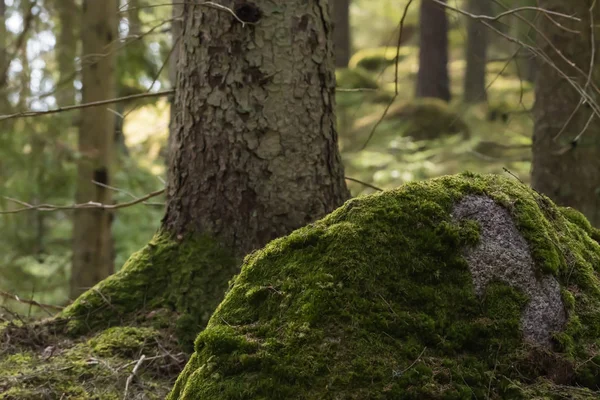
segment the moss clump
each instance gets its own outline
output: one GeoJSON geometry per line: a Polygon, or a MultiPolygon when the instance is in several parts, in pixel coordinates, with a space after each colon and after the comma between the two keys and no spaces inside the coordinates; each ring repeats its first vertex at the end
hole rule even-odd
{"type": "Polygon", "coordinates": [[[153,329],[129,327],[125,328],[111,328],[99,334],[71,340],[63,336],[49,336],[44,339],[45,345],[24,347],[22,343],[16,347],[3,342],[3,349],[6,353],[0,359],[0,400],[77,399],[122,399],[127,379],[143,354],[150,360],[138,369],[136,382],[130,384],[129,391],[132,398],[162,399],[168,392],[172,385],[179,366],[185,359],[177,350],[176,344],[165,335],[153,329]],[[179,362],[175,363],[171,357],[180,357],[179,362]]]}
{"type": "Polygon", "coordinates": [[[360,68],[356,68],[352,69],[346,68],[348,69],[340,69],[336,70],[336,81],[337,87],[347,89],[378,89],[379,86],[376,80],[366,71],[360,68]]]}
{"type": "Polygon", "coordinates": [[[404,126],[401,130],[404,136],[411,136],[416,140],[435,139],[444,135],[461,133],[463,136],[468,138],[470,134],[468,126],[456,112],[445,102],[439,99],[427,98],[423,99],[416,99],[392,110],[386,118],[402,121],[404,126]]]}
{"type": "Polygon", "coordinates": [[[228,286],[228,281],[238,270],[238,262],[214,241],[205,237],[176,240],[159,233],[146,247],[131,257],[121,271],[100,283],[80,297],[57,317],[46,321],[27,323],[9,323],[0,327],[0,400],[49,398],[56,399],[122,399],[128,375],[143,355],[147,360],[142,362],[135,381],[129,388],[130,398],[162,399],[166,396],[192,349],[194,338],[202,330],[228,286]]]}
{"type": "Polygon", "coordinates": [[[402,60],[415,51],[414,48],[404,46],[399,49],[395,47],[385,47],[369,48],[358,51],[352,57],[349,62],[349,68],[361,68],[367,71],[374,72],[382,70],[386,67],[394,64],[398,61],[402,60]]]}
{"type": "Polygon", "coordinates": [[[68,332],[73,335],[84,334],[90,331],[142,322],[158,328],[170,323],[169,317],[173,312],[178,316],[175,324],[177,337],[184,346],[190,346],[198,332],[202,330],[226,289],[229,280],[236,272],[238,268],[237,260],[210,238],[190,238],[180,241],[174,240],[165,234],[157,234],[146,247],[132,256],[118,273],[106,279],[82,295],[62,313],[61,317],[68,319],[68,332]]]}
{"type": "Polygon", "coordinates": [[[553,203],[513,179],[465,174],[406,185],[398,189],[352,200],[322,220],[301,229],[248,256],[227,295],[195,343],[195,351],[168,399],[466,399],[597,398],[600,394],[600,362],[595,362],[600,344],[600,247],[585,230],[570,221],[553,203]],[[563,330],[554,334],[550,344],[542,346],[524,341],[521,324],[522,311],[529,300],[525,294],[505,282],[490,282],[482,296],[476,293],[464,251],[481,241],[478,225],[467,219],[461,222],[453,219],[453,206],[468,195],[487,196],[506,209],[529,246],[538,277],[551,276],[559,282],[568,318],[563,330]]]}

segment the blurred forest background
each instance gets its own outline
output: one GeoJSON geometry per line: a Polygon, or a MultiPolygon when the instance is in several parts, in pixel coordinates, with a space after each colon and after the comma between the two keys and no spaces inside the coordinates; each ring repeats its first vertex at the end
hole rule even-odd
{"type": "MultiPolygon", "coordinates": [[[[380,0],[334,0],[338,133],[348,186],[354,196],[399,186],[404,183],[468,170],[480,173],[505,173],[505,168],[525,182],[530,182],[534,89],[538,60],[522,46],[536,44],[534,25],[541,14],[530,9],[486,20],[494,30],[467,14],[494,16],[518,7],[535,6],[534,0],[452,0],[444,8],[432,1],[380,0]]],[[[75,240],[94,234],[88,229],[74,233],[74,210],[70,205],[89,202],[77,194],[78,170],[89,155],[81,145],[85,135],[81,127],[101,123],[86,115],[86,107],[44,115],[44,111],[86,102],[81,90],[86,78],[81,72],[86,63],[94,63],[99,54],[87,54],[82,43],[88,21],[81,18],[80,4],[75,0],[0,0],[0,210],[0,314],[37,315],[45,310],[14,300],[13,295],[47,304],[66,305],[72,296],[69,287],[75,240]]],[[[106,106],[113,118],[115,147],[107,161],[113,171],[110,188],[112,204],[138,203],[113,211],[111,253],[117,271],[131,254],[147,243],[159,226],[164,212],[164,188],[174,67],[177,14],[167,2],[148,0],[122,1],[116,11],[119,38],[113,52],[115,67],[93,85],[107,98],[127,98],[106,106]]]]}

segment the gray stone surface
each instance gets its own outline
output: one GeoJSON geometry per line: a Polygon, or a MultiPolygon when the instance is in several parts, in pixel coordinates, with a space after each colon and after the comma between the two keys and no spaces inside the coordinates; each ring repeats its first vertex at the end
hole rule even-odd
{"type": "Polygon", "coordinates": [[[553,332],[559,331],[565,326],[566,314],[562,300],[560,286],[553,276],[536,274],[536,268],[527,243],[516,227],[509,212],[486,196],[467,196],[453,208],[453,216],[454,220],[472,219],[480,224],[480,243],[474,247],[465,250],[465,256],[472,274],[476,293],[480,296],[484,294],[487,284],[493,281],[500,281],[518,289],[529,297],[529,302],[523,312],[521,320],[523,334],[526,339],[541,345],[548,345],[553,332]]]}

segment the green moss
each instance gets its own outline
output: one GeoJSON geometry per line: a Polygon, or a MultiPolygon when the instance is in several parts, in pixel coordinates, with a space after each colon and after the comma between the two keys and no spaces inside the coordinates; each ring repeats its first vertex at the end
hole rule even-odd
{"type": "Polygon", "coordinates": [[[358,89],[362,88],[369,89],[378,89],[379,86],[376,80],[366,71],[360,68],[355,68],[351,69],[340,69],[336,70],[336,81],[337,87],[347,89],[358,89]]]}
{"type": "Polygon", "coordinates": [[[88,342],[90,347],[94,353],[100,356],[110,356],[120,354],[127,356],[132,357],[144,350],[145,347],[151,347],[159,336],[159,332],[153,329],[149,328],[119,327],[113,327],[102,332],[88,342]]]}
{"type": "Polygon", "coordinates": [[[388,66],[395,64],[397,60],[402,60],[411,54],[415,49],[411,47],[402,46],[399,50],[395,47],[383,47],[362,49],[354,54],[350,60],[349,63],[350,68],[361,68],[365,70],[373,72],[381,70],[388,66]]]}
{"type": "Polygon", "coordinates": [[[395,190],[351,200],[327,217],[272,243],[247,257],[241,271],[206,328],[195,341],[195,352],[176,384],[168,399],[313,399],[332,398],[365,399],[500,399],[560,398],[566,393],[576,399],[597,398],[600,393],[598,351],[600,332],[600,287],[598,282],[600,246],[578,225],[571,223],[553,203],[511,178],[466,174],[409,184],[395,190]],[[555,335],[551,348],[543,349],[524,342],[520,328],[522,312],[529,298],[501,281],[488,284],[483,295],[477,297],[463,251],[479,241],[479,227],[472,221],[455,222],[451,216],[453,205],[468,194],[487,195],[508,209],[531,250],[539,277],[551,273],[560,283],[569,319],[563,331],[555,335]]]}
{"type": "MultiPolygon", "coordinates": [[[[50,336],[40,330],[44,344],[38,347],[33,340],[27,347],[23,344],[2,343],[3,354],[0,358],[0,400],[25,399],[78,399],[115,400],[123,398],[126,381],[142,355],[148,356],[148,361],[142,363],[138,369],[136,381],[130,385],[129,392],[132,398],[162,399],[166,396],[174,381],[176,375],[182,366],[173,361],[179,357],[181,364],[184,360],[174,341],[169,338],[169,332],[159,332],[151,328],[115,327],[93,335],[72,340],[62,335],[50,336]]],[[[28,332],[32,337],[35,333],[28,332]]]]}
{"type": "Polygon", "coordinates": [[[186,360],[185,352],[191,352],[195,338],[205,325],[228,286],[228,281],[238,269],[238,262],[212,240],[205,238],[186,238],[177,241],[159,233],[145,248],[131,257],[121,271],[100,283],[80,297],[56,318],[41,322],[4,324],[0,332],[0,400],[17,399],[87,399],[110,400],[122,399],[127,378],[143,354],[149,360],[143,362],[130,389],[130,398],[162,399],[166,396],[186,360]]]}
{"type": "Polygon", "coordinates": [[[157,234],[146,247],[132,256],[118,273],[106,279],[81,296],[62,313],[62,317],[69,320],[68,331],[75,336],[94,330],[106,329],[110,327],[145,322],[159,329],[170,323],[171,314],[178,317],[175,323],[178,337],[182,345],[191,347],[195,337],[203,328],[227,288],[228,280],[237,272],[237,261],[211,239],[205,237],[199,238],[188,238],[182,241],[177,241],[164,234],[157,234]]]}

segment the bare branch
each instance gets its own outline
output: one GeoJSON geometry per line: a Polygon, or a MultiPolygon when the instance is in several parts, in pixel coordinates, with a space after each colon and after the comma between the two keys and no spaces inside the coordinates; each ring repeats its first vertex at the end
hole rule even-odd
{"type": "Polygon", "coordinates": [[[384,190],[380,188],[368,183],[354,178],[348,177],[346,175],[345,179],[352,182],[358,183],[362,185],[373,189],[378,191],[382,191],[384,190]]]}
{"type": "Polygon", "coordinates": [[[1,290],[0,291],[0,297],[2,297],[15,301],[19,303],[26,304],[31,306],[35,306],[41,308],[49,314],[54,315],[46,309],[50,309],[60,311],[64,309],[64,307],[46,304],[40,303],[34,300],[22,299],[17,295],[1,290]]]}
{"type": "Polygon", "coordinates": [[[116,98],[70,106],[61,107],[54,109],[42,111],[28,111],[16,113],[8,115],[0,116],[0,122],[3,121],[18,118],[26,118],[59,113],[68,111],[105,105],[145,98],[166,96],[174,93],[174,90],[157,91],[159,92],[137,94],[123,97],[116,98]]]}
{"type": "Polygon", "coordinates": [[[547,15],[552,15],[580,22],[582,19],[562,13],[561,13],[545,9],[539,7],[529,6],[519,7],[510,9],[495,16],[479,15],[473,14],[459,8],[450,5],[440,0],[430,0],[436,3],[443,7],[459,13],[474,19],[490,21],[491,22],[497,21],[502,18],[506,16],[519,13],[525,11],[535,11],[540,12],[547,15]]]}
{"type": "Polygon", "coordinates": [[[144,202],[149,199],[160,195],[164,193],[166,189],[160,189],[144,196],[128,202],[116,204],[103,204],[92,202],[62,206],[48,204],[32,205],[22,201],[8,197],[4,197],[5,199],[21,205],[24,207],[15,210],[5,211],[0,211],[0,215],[16,214],[28,211],[36,211],[49,212],[69,210],[88,209],[114,210],[129,207],[144,202]]]}

